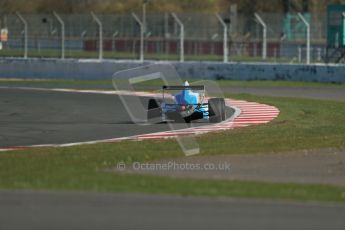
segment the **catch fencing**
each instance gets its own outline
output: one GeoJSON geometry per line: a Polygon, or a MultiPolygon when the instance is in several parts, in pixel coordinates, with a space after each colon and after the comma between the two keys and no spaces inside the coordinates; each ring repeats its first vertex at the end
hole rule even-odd
{"type": "Polygon", "coordinates": [[[155,60],[178,60],[237,61],[263,61],[289,63],[306,63],[310,57],[310,62],[322,62],[326,51],[326,14],[320,14],[316,15],[308,14],[299,15],[295,14],[256,14],[251,16],[245,15],[228,15],[224,14],[219,17],[214,14],[176,14],[176,18],[172,13],[149,14],[144,18],[139,14],[77,14],[69,15],[56,13],[35,15],[15,13],[2,16],[1,28],[8,31],[7,40],[1,42],[0,56],[23,57],[85,58],[134,59],[142,60],[146,59],[155,60]],[[309,36],[305,21],[310,26],[309,36]]]}

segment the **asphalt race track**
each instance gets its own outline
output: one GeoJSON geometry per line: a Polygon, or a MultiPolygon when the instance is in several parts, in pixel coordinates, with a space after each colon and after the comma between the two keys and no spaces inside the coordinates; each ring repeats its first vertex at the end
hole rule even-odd
{"type": "MultiPolygon", "coordinates": [[[[112,95],[49,91],[49,90],[12,89],[0,88],[0,147],[24,146],[46,144],[59,144],[79,142],[108,139],[171,130],[167,124],[134,124],[130,119],[118,95],[112,95]]],[[[148,98],[142,97],[143,105],[147,105],[148,98]]],[[[209,123],[193,123],[193,127],[207,124],[209,123]]],[[[175,124],[175,127],[185,127],[185,125],[175,124]]]]}
{"type": "Polygon", "coordinates": [[[345,206],[329,204],[325,205],[306,203],[302,204],[282,202],[226,199],[196,198],[171,196],[127,194],[82,193],[54,192],[29,192],[1,191],[0,196],[0,229],[84,229],[140,229],[144,230],[159,229],[169,230],[184,229],[196,229],[200,230],[221,229],[227,230],[232,229],[240,230],[254,229],[258,230],[277,229],[281,230],[302,229],[322,230],[327,229],[337,230],[344,229],[345,206]]]}
{"type": "MultiPolygon", "coordinates": [[[[222,91],[225,93],[230,93],[235,94],[242,93],[263,96],[285,97],[304,98],[323,100],[345,101],[345,97],[344,88],[330,87],[301,87],[295,86],[291,87],[287,86],[270,86],[266,87],[260,86],[221,86],[222,91]]],[[[51,88],[53,84],[49,83],[44,83],[40,82],[36,83],[11,82],[11,86],[16,87],[34,87],[51,88]]],[[[58,87],[61,88],[68,88],[89,89],[90,85],[85,84],[71,83],[65,84],[59,84],[58,87]]],[[[92,89],[111,90],[114,88],[111,84],[100,84],[91,84],[92,89]]],[[[154,89],[150,86],[142,86],[138,88],[138,91],[149,90],[154,89]]]]}

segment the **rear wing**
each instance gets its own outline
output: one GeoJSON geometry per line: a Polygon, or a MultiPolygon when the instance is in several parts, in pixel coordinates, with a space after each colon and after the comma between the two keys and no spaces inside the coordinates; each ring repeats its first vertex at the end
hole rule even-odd
{"type": "Polygon", "coordinates": [[[165,85],[161,88],[164,90],[205,90],[205,86],[201,85],[189,86],[167,86],[165,85]]]}

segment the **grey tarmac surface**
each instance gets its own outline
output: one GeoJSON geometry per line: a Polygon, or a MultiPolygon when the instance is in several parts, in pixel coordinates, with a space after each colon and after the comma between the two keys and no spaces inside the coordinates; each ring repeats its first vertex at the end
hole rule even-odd
{"type": "MultiPolygon", "coordinates": [[[[171,130],[167,124],[134,124],[130,119],[118,95],[110,95],[87,93],[61,92],[42,90],[0,88],[0,147],[25,146],[29,145],[52,144],[59,144],[79,142],[108,139],[171,130]]],[[[173,124],[178,129],[188,126],[185,124],[173,124]]],[[[144,106],[147,104],[149,98],[141,97],[144,106]]],[[[193,123],[193,127],[207,124],[209,123],[193,123]]]]}
{"type": "Polygon", "coordinates": [[[259,230],[276,229],[284,230],[301,229],[325,230],[323,229],[341,230],[345,229],[345,205],[308,203],[301,204],[290,202],[282,202],[236,199],[216,198],[218,199],[169,196],[133,194],[119,194],[64,192],[38,192],[0,191],[0,229],[36,229],[119,229],[123,230],[132,229],[140,229],[144,230],[159,229],[171,230],[182,229],[197,229],[201,230],[220,229],[228,230],[253,229],[259,230]]]}
{"type": "MultiPolygon", "coordinates": [[[[345,88],[339,88],[330,86],[328,87],[294,87],[274,86],[266,87],[262,86],[258,87],[247,86],[249,87],[239,86],[220,86],[224,93],[232,93],[234,94],[243,93],[262,96],[287,97],[307,98],[312,99],[326,100],[345,101],[345,88]]],[[[11,86],[18,87],[38,87],[49,88],[54,87],[61,88],[96,89],[103,89],[112,90],[113,86],[110,84],[83,84],[64,84],[52,85],[52,83],[41,83],[40,81],[27,83],[19,82],[11,82],[11,86]]],[[[160,89],[158,88],[150,86],[143,86],[136,89],[139,90],[147,90],[160,89]]],[[[2,85],[6,86],[6,84],[3,84],[0,80],[0,86],[2,85]]]]}

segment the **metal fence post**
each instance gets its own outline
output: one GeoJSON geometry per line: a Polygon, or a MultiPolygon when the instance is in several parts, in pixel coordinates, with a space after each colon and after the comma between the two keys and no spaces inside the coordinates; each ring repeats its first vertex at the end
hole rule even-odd
{"type": "Polygon", "coordinates": [[[184,32],[184,25],[180,19],[179,19],[175,13],[173,13],[171,14],[175,21],[180,27],[180,62],[184,62],[184,35],[185,37],[184,32]]]}
{"type": "Polygon", "coordinates": [[[91,13],[91,14],[93,18],[94,21],[98,24],[99,28],[99,60],[102,60],[103,58],[103,28],[102,23],[98,17],[92,12],[91,13]]]}
{"type": "Polygon", "coordinates": [[[267,26],[266,24],[262,19],[257,13],[254,13],[255,17],[259,23],[262,27],[263,29],[263,33],[262,50],[262,58],[265,60],[267,57],[267,26]]]}
{"type": "Polygon", "coordinates": [[[19,12],[16,12],[16,15],[20,20],[23,24],[24,26],[24,58],[27,58],[28,56],[28,26],[27,22],[22,16],[19,12]]]}
{"type": "Polygon", "coordinates": [[[306,39],[306,63],[309,64],[310,64],[310,25],[301,13],[298,13],[298,16],[302,21],[304,23],[307,30],[306,39]]]}
{"type": "Polygon", "coordinates": [[[65,57],[65,26],[64,22],[60,16],[54,11],[53,14],[60,24],[61,26],[61,59],[64,59],[65,57]]]}
{"type": "Polygon", "coordinates": [[[143,31],[144,29],[144,34],[147,33],[147,23],[146,10],[146,6],[148,2],[148,0],[145,0],[143,1],[142,12],[143,10],[142,14],[142,18],[143,16],[142,20],[144,28],[143,31]]]}
{"type": "Polygon", "coordinates": [[[223,27],[223,62],[226,63],[228,62],[228,50],[229,52],[228,47],[228,29],[226,24],[219,14],[216,14],[216,16],[223,27]]]}
{"type": "Polygon", "coordinates": [[[298,50],[298,62],[301,63],[302,61],[302,49],[299,45],[298,50]]]}
{"type": "MultiPolygon", "coordinates": [[[[345,34],[345,12],[342,13],[343,27],[343,34],[345,34]]],[[[343,40],[342,43],[344,46],[345,42],[345,36],[343,36],[343,40]]]]}
{"type": "Polygon", "coordinates": [[[120,32],[116,31],[112,34],[112,51],[115,51],[116,53],[116,43],[115,39],[118,35],[119,33],[120,32]]]}
{"type": "Polygon", "coordinates": [[[135,13],[132,13],[133,18],[134,18],[139,25],[140,27],[140,61],[143,62],[144,60],[144,25],[143,23],[135,13]]]}

